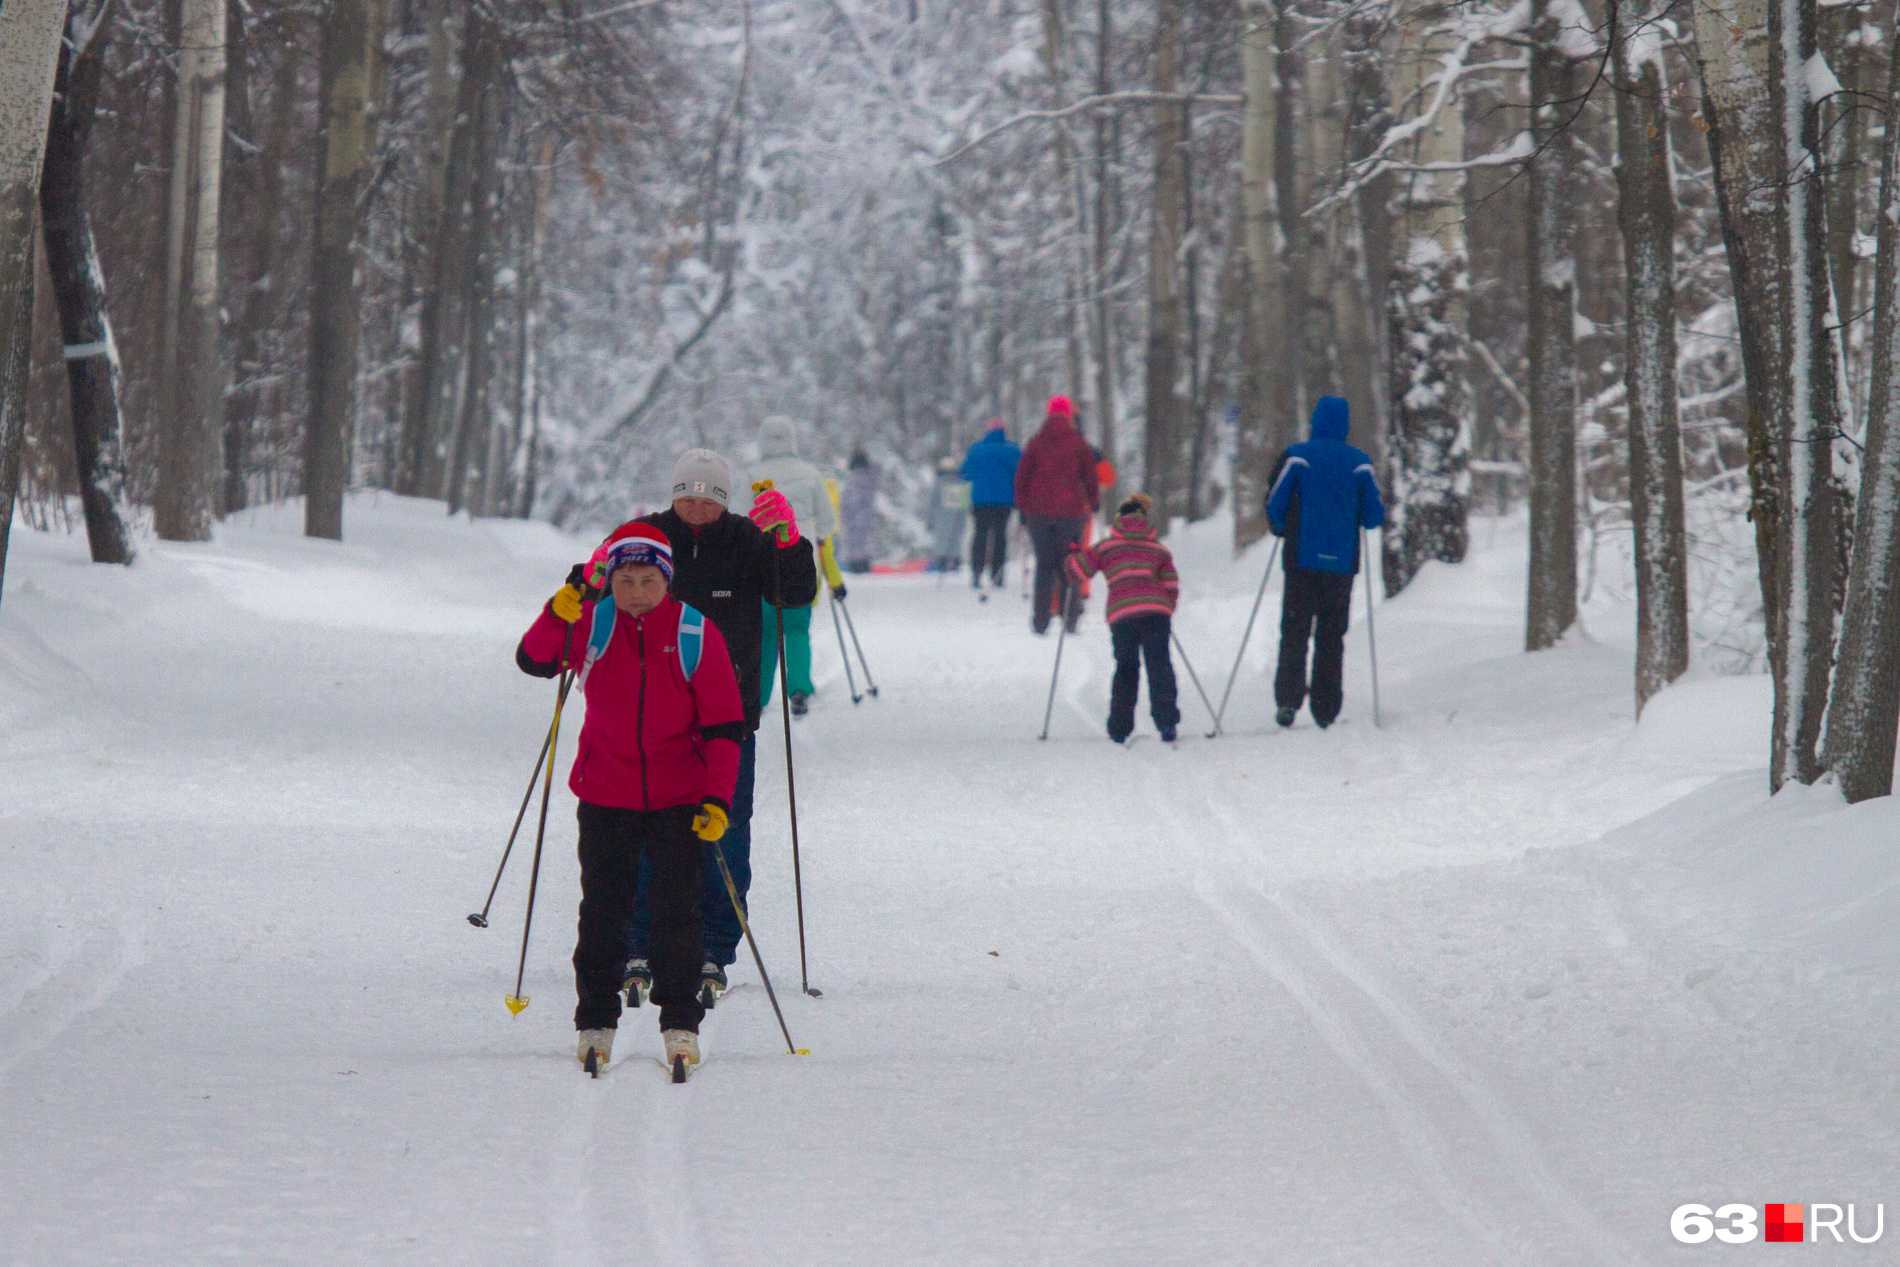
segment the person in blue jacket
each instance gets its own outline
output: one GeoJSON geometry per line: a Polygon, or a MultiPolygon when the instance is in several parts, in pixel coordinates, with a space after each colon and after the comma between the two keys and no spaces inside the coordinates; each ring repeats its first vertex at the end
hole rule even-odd
{"type": "Polygon", "coordinates": [[[1337,718],[1343,701],[1341,677],[1353,579],[1359,568],[1360,529],[1381,527],[1385,513],[1369,455],[1345,442],[1349,428],[1349,403],[1343,398],[1328,395],[1318,401],[1311,418],[1311,440],[1288,447],[1278,466],[1265,508],[1273,533],[1282,537],[1284,582],[1279,659],[1275,681],[1276,719],[1281,727],[1291,726],[1302,703],[1309,702],[1313,719],[1323,730],[1337,718]],[[1307,681],[1308,640],[1313,642],[1311,683],[1307,681]]]}
{"type": "Polygon", "coordinates": [[[961,477],[970,483],[974,532],[971,550],[972,588],[980,589],[984,571],[990,572],[993,589],[1004,586],[1008,519],[1014,506],[1014,478],[1021,455],[1021,448],[1007,438],[1004,422],[992,419],[986,434],[969,449],[961,467],[961,477]]]}

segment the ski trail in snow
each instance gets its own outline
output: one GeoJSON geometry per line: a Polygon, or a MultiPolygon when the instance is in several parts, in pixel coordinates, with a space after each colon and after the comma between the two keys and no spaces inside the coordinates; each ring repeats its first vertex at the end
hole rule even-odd
{"type": "MultiPolygon", "coordinates": [[[[636,1157],[644,1183],[646,1211],[642,1222],[653,1238],[653,1261],[687,1267],[706,1260],[698,1231],[686,1142],[687,1118],[694,1085],[672,1086],[662,1065],[644,1116],[642,1139],[636,1157]]],[[[703,1077],[704,1066],[691,1077],[703,1077]]],[[[650,1074],[650,1068],[641,1068],[641,1074],[650,1074]]]]}
{"type": "MultiPolygon", "coordinates": [[[[1587,1206],[1558,1179],[1543,1154],[1505,1100],[1433,1038],[1424,1022],[1330,936],[1317,916],[1297,906],[1284,892],[1239,879],[1227,876],[1258,898],[1313,956],[1371,1006],[1403,1047],[1450,1085],[1483,1132],[1504,1171],[1552,1217],[1570,1229],[1596,1262],[1615,1265],[1634,1261],[1630,1252],[1590,1216],[1587,1206]]],[[[1275,946],[1261,919],[1252,920],[1222,897],[1204,850],[1196,879],[1197,896],[1221,916],[1252,954],[1294,995],[1332,1046],[1385,1104],[1402,1139],[1426,1126],[1389,1060],[1379,1069],[1368,1035],[1354,1033],[1337,1005],[1322,996],[1291,962],[1288,948],[1275,946]]],[[[1207,808],[1242,857],[1257,854],[1257,842],[1201,777],[1207,808]]],[[[1434,1186],[1451,1176],[1428,1134],[1421,1142],[1431,1156],[1407,1148],[1434,1186]]],[[[1470,1202],[1446,1202],[1462,1221],[1474,1215],[1470,1202]]],[[[1455,1138],[1455,1129],[1440,1129],[1440,1138],[1455,1138]]],[[[1494,1227],[1495,1213],[1485,1225],[1494,1227]]]]}
{"type": "Polygon", "coordinates": [[[1547,1211],[1570,1227],[1599,1263],[1620,1264],[1632,1261],[1632,1254],[1590,1216],[1587,1206],[1556,1178],[1543,1154],[1500,1096],[1490,1090],[1466,1067],[1434,1041],[1423,1022],[1328,936],[1316,918],[1293,905],[1283,894],[1270,892],[1262,896],[1338,974],[1364,994],[1406,1044],[1449,1082],[1479,1121],[1513,1176],[1547,1211]]]}
{"type": "Polygon", "coordinates": [[[28,991],[19,1002],[0,1016],[0,1080],[4,1080],[15,1066],[52,1043],[84,1015],[100,1007],[117,989],[129,971],[143,962],[143,939],[139,930],[117,925],[98,930],[80,942],[43,983],[28,991]]]}
{"type": "Polygon", "coordinates": [[[1221,919],[1238,942],[1299,1005],[1325,1043],[1364,1084],[1383,1109],[1400,1146],[1417,1173],[1445,1208],[1477,1243],[1489,1247],[1489,1260],[1503,1264],[1519,1261],[1508,1251],[1494,1213],[1486,1210],[1454,1173],[1449,1160],[1433,1140],[1433,1132],[1399,1079],[1320,986],[1262,926],[1227,903],[1205,874],[1196,877],[1196,897],[1221,919]]]}
{"type": "Polygon", "coordinates": [[[613,1082],[631,1071],[615,1067],[602,1080],[578,1075],[578,1085],[570,1092],[557,1139],[557,1155],[549,1173],[549,1197],[547,1205],[555,1250],[552,1260],[555,1267],[599,1267],[603,1261],[597,1245],[591,1210],[592,1178],[600,1169],[596,1154],[596,1140],[603,1096],[611,1093],[613,1082]]]}

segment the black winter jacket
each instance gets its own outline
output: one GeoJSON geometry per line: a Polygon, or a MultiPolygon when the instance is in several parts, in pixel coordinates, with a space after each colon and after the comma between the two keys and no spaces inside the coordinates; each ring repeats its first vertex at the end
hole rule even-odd
{"type": "Polygon", "coordinates": [[[748,518],[729,511],[707,526],[696,531],[670,509],[640,519],[665,533],[672,547],[675,572],[671,594],[709,617],[725,640],[737,676],[748,732],[759,728],[763,637],[766,633],[761,601],[787,608],[809,605],[818,595],[818,577],[811,540],[804,536],[789,547],[780,548],[748,518]],[[783,591],[775,590],[775,570],[783,591]]]}

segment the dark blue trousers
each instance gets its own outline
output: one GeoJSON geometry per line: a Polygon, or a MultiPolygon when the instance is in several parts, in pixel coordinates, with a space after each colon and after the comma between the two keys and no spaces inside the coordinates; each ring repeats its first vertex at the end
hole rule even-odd
{"type": "MultiPolygon", "coordinates": [[[[734,962],[743,931],[733,907],[711,844],[702,844],[700,876],[699,916],[703,925],[703,959],[726,967],[734,962]]],[[[751,822],[753,812],[757,738],[754,732],[743,741],[728,829],[718,846],[725,858],[741,902],[745,907],[751,878],[750,856],[751,822]]],[[[643,855],[637,885],[634,912],[626,925],[627,958],[648,958],[653,923],[647,900],[652,868],[643,855]]]]}
{"type": "Polygon", "coordinates": [[[1157,729],[1165,730],[1179,725],[1180,717],[1177,701],[1177,685],[1170,654],[1171,618],[1158,612],[1122,618],[1109,626],[1116,664],[1107,729],[1110,737],[1120,743],[1132,732],[1142,663],[1145,659],[1148,676],[1150,710],[1157,729]]]}

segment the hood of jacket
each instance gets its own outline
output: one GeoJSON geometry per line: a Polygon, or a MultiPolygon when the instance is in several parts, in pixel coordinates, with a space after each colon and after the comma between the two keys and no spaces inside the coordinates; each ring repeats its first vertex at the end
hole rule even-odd
{"type": "Polygon", "coordinates": [[[797,457],[796,425],[790,417],[774,415],[764,419],[759,427],[758,442],[761,459],[797,457]]]}
{"type": "Polygon", "coordinates": [[[1316,404],[1311,417],[1310,432],[1313,439],[1346,440],[1350,424],[1350,408],[1347,399],[1335,396],[1323,396],[1316,404]]]}

